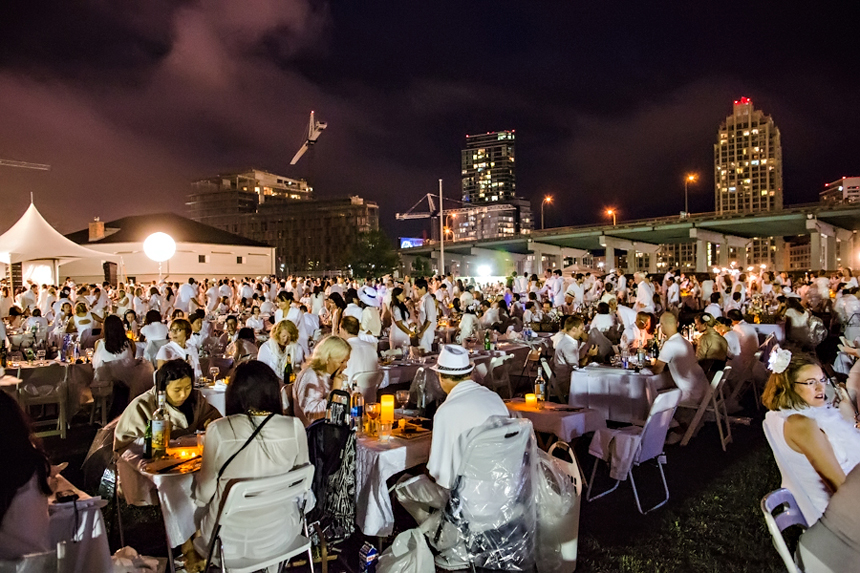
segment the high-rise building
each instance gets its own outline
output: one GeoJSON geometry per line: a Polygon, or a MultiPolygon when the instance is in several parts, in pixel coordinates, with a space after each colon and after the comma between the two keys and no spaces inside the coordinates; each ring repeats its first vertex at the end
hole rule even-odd
{"type": "MultiPolygon", "coordinates": [[[[714,146],[715,209],[718,214],[750,213],[783,209],[782,151],[779,130],[771,117],[754,108],[751,100],[746,96],[734,101],[732,114],[726,117],[719,128],[717,142],[714,146]]],[[[754,238],[745,256],[745,264],[774,264],[776,248],[774,238],[754,238]]]]}
{"type": "Polygon", "coordinates": [[[717,142],[714,147],[715,184],[716,190],[716,210],[717,214],[748,213],[783,209],[782,154],[779,131],[771,117],[754,108],[751,99],[743,97],[734,102],[733,111],[720,125],[717,142]]]}
{"type": "Polygon", "coordinates": [[[515,161],[515,132],[511,130],[466,136],[466,148],[461,151],[462,197],[463,203],[481,203],[511,200],[516,194],[515,161]]]}
{"type": "Polygon", "coordinates": [[[836,204],[847,204],[860,202],[860,177],[844,177],[826,185],[825,190],[819,194],[821,203],[836,204]]]}

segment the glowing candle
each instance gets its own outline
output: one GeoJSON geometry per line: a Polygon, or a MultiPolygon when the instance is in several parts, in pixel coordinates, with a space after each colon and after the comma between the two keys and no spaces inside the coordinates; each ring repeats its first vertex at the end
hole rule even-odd
{"type": "Polygon", "coordinates": [[[394,419],[394,395],[383,395],[381,398],[381,413],[380,417],[382,423],[393,423],[394,419]]]}
{"type": "Polygon", "coordinates": [[[526,406],[534,408],[537,408],[537,397],[535,394],[531,393],[525,395],[525,400],[526,406]]]}

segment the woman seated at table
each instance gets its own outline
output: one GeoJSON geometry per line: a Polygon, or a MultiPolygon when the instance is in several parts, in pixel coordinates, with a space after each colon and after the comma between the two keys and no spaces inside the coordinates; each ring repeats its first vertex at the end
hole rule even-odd
{"type": "Polygon", "coordinates": [[[201,375],[198,352],[197,348],[188,344],[192,329],[191,325],[186,319],[177,319],[172,322],[168,332],[170,341],[159,349],[156,357],[157,365],[159,369],[168,361],[178,359],[185,361],[192,367],[192,376],[196,378],[201,375]]]}
{"type": "Polygon", "coordinates": [[[125,330],[138,336],[140,332],[140,329],[136,314],[133,310],[129,309],[122,313],[117,313],[117,316],[121,317],[122,322],[125,330]]]}
{"type": "MultiPolygon", "coordinates": [[[[198,553],[205,554],[220,507],[225,484],[229,479],[258,478],[284,474],[295,468],[309,463],[307,437],[304,428],[298,418],[282,415],[279,381],[269,367],[258,361],[251,361],[237,366],[233,379],[226,392],[226,417],[211,423],[206,432],[202,468],[195,478],[193,496],[199,508],[195,517],[201,534],[194,544],[198,553]],[[257,435],[250,441],[252,434],[259,429],[257,435]]],[[[300,533],[301,517],[296,506],[291,503],[288,509],[282,507],[262,509],[258,518],[265,521],[273,535],[286,545],[300,533]]]]}
{"type": "Polygon", "coordinates": [[[597,306],[597,313],[593,318],[590,325],[590,329],[596,329],[605,334],[615,326],[615,319],[607,302],[600,302],[597,306]]]}
{"type": "Polygon", "coordinates": [[[261,311],[259,306],[254,306],[251,311],[251,316],[247,320],[244,326],[251,329],[255,332],[262,332],[265,328],[265,323],[261,315],[261,311]]]}
{"type": "Polygon", "coordinates": [[[478,305],[474,302],[470,302],[463,310],[459,325],[459,332],[457,336],[457,340],[459,344],[465,345],[468,339],[473,337],[477,337],[479,328],[479,321],[476,313],[478,305]]]}
{"type": "Polygon", "coordinates": [[[162,321],[162,314],[157,310],[151,310],[146,313],[144,320],[144,324],[140,329],[140,334],[144,336],[145,340],[149,342],[156,340],[164,340],[168,339],[168,327],[162,321]]]}
{"type": "Polygon", "coordinates": [[[115,432],[114,447],[115,452],[121,452],[134,442],[140,440],[141,444],[148,424],[157,408],[157,392],[165,392],[165,406],[166,414],[171,426],[171,439],[205,429],[209,422],[220,417],[220,413],[193,387],[192,383],[194,374],[191,366],[181,359],[167,360],[161,365],[156,373],[156,385],[133,400],[120,416],[115,432]]]}
{"type": "Polygon", "coordinates": [[[849,472],[860,463],[860,432],[841,416],[839,410],[830,406],[827,402],[825,391],[827,380],[820,366],[809,357],[777,347],[771,353],[768,365],[771,373],[762,396],[762,403],[771,411],[766,414],[765,422],[773,431],[774,442],[771,446],[795,479],[795,483],[809,499],[820,515],[827,508],[831,495],[839,489],[849,472]]]}
{"type": "Polygon", "coordinates": [[[96,341],[94,348],[93,361],[93,366],[96,370],[106,363],[116,361],[121,361],[130,362],[134,360],[134,353],[131,342],[127,336],[122,320],[117,315],[110,315],[105,318],[103,329],[104,338],[96,341]]]}
{"type": "Polygon", "coordinates": [[[256,339],[253,329],[245,327],[239,330],[237,334],[237,339],[226,347],[226,354],[232,357],[235,365],[253,360],[257,360],[258,356],[258,349],[256,343],[256,339]]]}
{"type": "Polygon", "coordinates": [[[727,359],[728,344],[725,338],[715,330],[716,320],[709,314],[704,313],[695,315],[695,328],[701,335],[697,341],[696,352],[696,358],[710,380],[715,372],[724,369],[727,359]]]}
{"type": "Polygon", "coordinates": [[[48,481],[51,476],[51,465],[37,438],[32,435],[24,414],[15,400],[4,392],[0,391],[0,451],[4,455],[5,466],[0,475],[0,560],[15,560],[27,554],[51,551],[48,506],[48,498],[52,492],[48,481]]]}
{"type": "Polygon", "coordinates": [[[257,358],[260,362],[268,365],[279,379],[283,381],[284,370],[288,361],[296,371],[304,360],[304,351],[298,343],[299,332],[297,328],[291,321],[284,319],[277,323],[273,328],[268,339],[260,348],[257,358]]]}
{"type": "Polygon", "coordinates": [[[67,332],[72,333],[76,332],[79,336],[83,336],[85,332],[92,331],[96,324],[102,322],[102,318],[97,315],[90,312],[84,302],[78,302],[75,306],[75,311],[67,328],[67,332]]]}
{"type": "Polygon", "coordinates": [[[786,339],[797,343],[803,346],[809,345],[809,328],[808,323],[810,315],[806,308],[803,307],[800,297],[791,292],[786,301],[786,309],[784,313],[786,339]]]}
{"type": "Polygon", "coordinates": [[[328,336],[315,346],[312,355],[297,378],[293,391],[293,400],[296,415],[306,427],[315,420],[324,417],[329,393],[335,389],[342,389],[346,377],[343,372],[347,365],[351,352],[351,347],[347,341],[337,336],[328,336]]]}

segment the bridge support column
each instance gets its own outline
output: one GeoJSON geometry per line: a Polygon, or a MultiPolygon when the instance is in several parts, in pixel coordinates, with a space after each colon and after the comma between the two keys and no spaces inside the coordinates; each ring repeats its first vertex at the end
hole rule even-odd
{"type": "Polygon", "coordinates": [[[701,273],[708,272],[708,250],[709,242],[702,240],[696,240],[696,264],[695,269],[697,273],[701,273]]]}
{"type": "Polygon", "coordinates": [[[836,270],[837,266],[836,248],[837,238],[834,236],[828,236],[823,239],[824,247],[824,269],[831,271],[836,270]]]}
{"type": "Polygon", "coordinates": [[[615,248],[612,246],[607,246],[605,249],[605,269],[607,272],[612,269],[616,268],[615,255],[615,248]]]}
{"type": "Polygon", "coordinates": [[[822,269],[822,261],[823,243],[821,234],[816,230],[810,233],[810,270],[818,270],[822,269]]]}

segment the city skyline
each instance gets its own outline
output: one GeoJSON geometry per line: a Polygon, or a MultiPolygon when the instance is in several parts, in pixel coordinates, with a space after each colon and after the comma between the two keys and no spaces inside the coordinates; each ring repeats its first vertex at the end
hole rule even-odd
{"type": "Polygon", "coordinates": [[[723,27],[726,4],[702,6],[525,6],[512,2],[496,2],[492,11],[451,2],[405,7],[388,1],[361,6],[312,1],[257,0],[242,7],[224,1],[183,4],[133,2],[122,7],[50,3],[54,18],[43,18],[44,7],[13,1],[0,27],[0,158],[52,164],[49,173],[0,168],[0,188],[7,203],[0,224],[6,229],[25,209],[32,191],[44,215],[63,232],[79,228],[94,216],[107,219],[168,209],[181,213],[188,183],[214,173],[255,167],[294,178],[309,177],[320,199],[356,194],[379,203],[381,224],[391,237],[418,233],[425,227],[394,222],[394,213],[404,211],[443,178],[447,197],[460,197],[460,153],[465,135],[496,130],[517,130],[517,196],[531,200],[533,212],[546,193],[557,200],[546,212],[547,227],[600,222],[612,206],[619,221],[683,211],[685,173],[698,172],[701,179],[688,187],[691,212],[714,211],[713,129],[742,95],[748,97],[780,126],[784,153],[784,203],[813,202],[828,181],[857,174],[858,79],[849,74],[853,50],[848,36],[828,33],[843,20],[838,11],[775,13],[767,4],[745,4],[746,23],[723,27]],[[310,156],[289,168],[289,160],[301,143],[310,109],[329,125],[310,156]]]}

